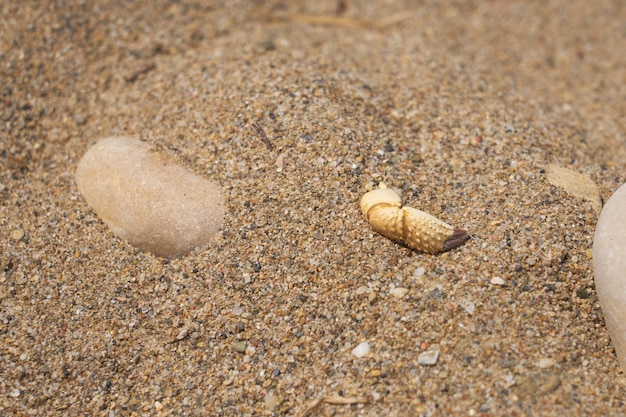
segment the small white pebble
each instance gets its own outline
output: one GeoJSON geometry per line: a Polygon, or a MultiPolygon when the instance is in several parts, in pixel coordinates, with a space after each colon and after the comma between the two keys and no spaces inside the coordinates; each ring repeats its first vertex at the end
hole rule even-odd
{"type": "Polygon", "coordinates": [[[277,168],[277,172],[282,172],[282,171],[284,167],[284,162],[285,154],[283,153],[281,153],[278,157],[275,163],[275,164],[277,168]]]}
{"type": "Polygon", "coordinates": [[[465,299],[461,299],[463,300],[460,300],[459,304],[470,316],[474,314],[475,308],[475,303],[470,300],[465,299]]]}
{"type": "Polygon", "coordinates": [[[356,346],[351,352],[355,357],[360,358],[364,357],[368,354],[370,349],[369,344],[367,341],[365,341],[356,346]]]}
{"type": "Polygon", "coordinates": [[[181,328],[179,331],[178,336],[177,334],[176,340],[183,340],[189,334],[188,329],[184,328],[181,328]]]}
{"type": "Polygon", "coordinates": [[[556,362],[554,359],[550,358],[542,358],[538,361],[537,366],[542,369],[550,368],[556,364],[556,362]]]}
{"type": "Polygon", "coordinates": [[[496,276],[497,277],[493,277],[490,281],[491,284],[496,285],[503,285],[505,284],[505,280],[503,278],[496,276]]]}
{"type": "Polygon", "coordinates": [[[420,277],[424,275],[425,273],[425,268],[423,267],[418,267],[414,272],[414,276],[416,277],[420,277]]]}
{"type": "Polygon", "coordinates": [[[395,297],[400,299],[404,297],[410,291],[406,288],[400,287],[396,287],[390,290],[390,294],[395,297]]]}
{"type": "Polygon", "coordinates": [[[421,365],[435,365],[437,362],[439,354],[439,350],[429,350],[419,354],[418,359],[418,364],[421,365]]]}
{"type": "Polygon", "coordinates": [[[367,286],[361,286],[356,289],[356,293],[357,295],[361,295],[367,292],[368,288],[367,286]]]}
{"type": "Polygon", "coordinates": [[[267,393],[265,397],[265,404],[268,410],[273,410],[280,403],[280,399],[278,397],[271,393],[267,393]]]}
{"type": "Polygon", "coordinates": [[[243,310],[241,306],[237,305],[235,305],[232,310],[233,315],[238,316],[240,316],[243,312],[243,310]]]}

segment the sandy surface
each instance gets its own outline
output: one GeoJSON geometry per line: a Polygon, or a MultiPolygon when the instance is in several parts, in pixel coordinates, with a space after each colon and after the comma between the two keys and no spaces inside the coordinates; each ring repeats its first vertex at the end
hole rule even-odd
{"type": "Polygon", "coordinates": [[[580,172],[597,184],[605,201],[625,179],[626,151],[626,8],[621,1],[362,1],[303,3],[273,1],[141,2],[58,2],[33,0],[0,4],[0,414],[126,416],[157,415],[303,415],[309,405],[330,394],[368,402],[354,405],[321,404],[308,415],[382,416],[433,415],[624,415],[625,379],[610,343],[593,284],[591,245],[597,217],[593,204],[548,183],[545,172],[551,163],[580,172]],[[141,138],[179,164],[222,185],[227,198],[225,226],[208,245],[183,258],[167,261],[141,252],[111,234],[78,193],[73,174],[80,156],[99,138],[121,134],[141,138]],[[468,230],[473,237],[461,248],[436,256],[413,252],[372,232],[359,211],[359,197],[381,181],[401,192],[405,202],[468,230]],[[419,353],[438,349],[438,361],[434,366],[418,365],[419,353]],[[356,359],[350,350],[368,340],[370,356],[356,359]],[[409,289],[404,299],[389,294],[395,286],[409,289]],[[254,123],[266,132],[273,149],[263,143],[254,123]]]}

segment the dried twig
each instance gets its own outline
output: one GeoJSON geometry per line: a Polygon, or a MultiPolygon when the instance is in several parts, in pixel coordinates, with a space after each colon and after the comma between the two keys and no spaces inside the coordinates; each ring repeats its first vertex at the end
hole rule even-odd
{"type": "Polygon", "coordinates": [[[135,70],[131,73],[125,76],[124,78],[126,82],[131,83],[135,82],[139,77],[155,69],[156,69],[156,64],[154,62],[150,62],[135,70]]]}
{"type": "Polygon", "coordinates": [[[344,397],[333,395],[329,396],[325,396],[317,399],[311,402],[307,407],[298,417],[306,417],[307,415],[321,406],[321,404],[343,405],[360,404],[366,404],[370,401],[364,397],[344,397]]]}
{"type": "Polygon", "coordinates": [[[261,139],[271,153],[273,150],[273,146],[262,127],[257,123],[253,123],[252,125],[261,139]]]}
{"type": "Polygon", "coordinates": [[[278,21],[283,21],[323,26],[329,26],[350,28],[381,29],[410,18],[414,15],[409,12],[402,12],[383,19],[373,20],[357,19],[334,16],[299,14],[283,16],[272,16],[271,20],[278,21]]]}

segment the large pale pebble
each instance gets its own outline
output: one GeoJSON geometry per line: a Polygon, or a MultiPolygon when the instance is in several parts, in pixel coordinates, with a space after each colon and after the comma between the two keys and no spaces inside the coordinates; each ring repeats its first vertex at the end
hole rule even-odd
{"type": "Polygon", "coordinates": [[[626,184],[620,187],[607,202],[600,215],[595,233],[593,247],[593,265],[596,289],[608,331],[615,348],[622,369],[626,371],[626,184]]]}
{"type": "Polygon", "coordinates": [[[125,137],[112,137],[100,141],[90,148],[82,158],[76,170],[76,183],[87,202],[114,233],[140,249],[163,257],[172,258],[183,255],[204,244],[221,228],[224,215],[223,197],[219,186],[180,167],[166,161],[164,157],[152,151],[148,145],[136,139],[125,137]]]}

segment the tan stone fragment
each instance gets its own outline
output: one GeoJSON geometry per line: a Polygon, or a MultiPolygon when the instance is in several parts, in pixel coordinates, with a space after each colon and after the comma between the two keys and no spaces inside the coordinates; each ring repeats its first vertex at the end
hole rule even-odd
{"type": "Polygon", "coordinates": [[[578,198],[581,198],[591,202],[596,213],[599,213],[602,207],[601,196],[598,188],[595,183],[583,175],[573,170],[559,166],[551,163],[546,170],[547,180],[551,184],[564,189],[568,193],[578,198]]]}

